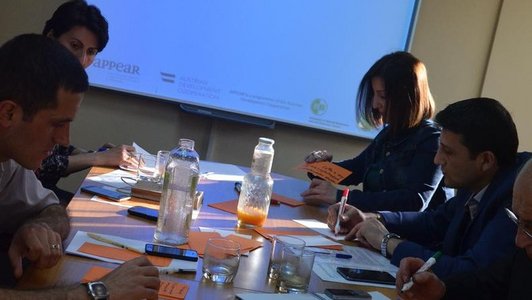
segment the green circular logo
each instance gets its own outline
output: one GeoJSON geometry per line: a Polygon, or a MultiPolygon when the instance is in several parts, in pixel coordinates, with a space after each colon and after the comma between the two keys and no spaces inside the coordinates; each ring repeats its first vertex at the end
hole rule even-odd
{"type": "Polygon", "coordinates": [[[328,105],[326,101],[322,99],[318,98],[315,98],[311,103],[311,110],[313,114],[318,115],[322,115],[327,111],[328,107],[328,105]]]}

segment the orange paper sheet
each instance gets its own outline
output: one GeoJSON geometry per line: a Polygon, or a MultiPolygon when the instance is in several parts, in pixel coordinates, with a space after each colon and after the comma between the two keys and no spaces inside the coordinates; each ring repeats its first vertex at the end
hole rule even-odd
{"type": "MultiPolygon", "coordinates": [[[[184,299],[188,291],[188,286],[184,284],[169,281],[165,280],[161,280],[161,283],[159,291],[159,295],[160,299],[184,299]]],[[[103,277],[112,271],[112,269],[107,268],[99,266],[93,266],[85,275],[81,281],[83,283],[100,280],[103,277]]]]}
{"type": "MultiPolygon", "coordinates": [[[[233,214],[237,215],[238,199],[234,199],[232,200],[208,204],[211,207],[233,214]]],[[[276,193],[272,193],[272,199],[289,206],[294,207],[300,206],[305,204],[304,202],[293,199],[276,193]]]]}
{"type": "MultiPolygon", "coordinates": [[[[124,249],[95,244],[89,242],[85,242],[78,250],[78,251],[89,254],[106,258],[127,261],[140,256],[142,255],[130,250],[124,249]]],[[[147,255],[147,257],[153,265],[161,267],[165,267],[170,265],[171,259],[169,258],[147,255]]]]}
{"type": "Polygon", "coordinates": [[[304,202],[281,195],[276,193],[272,193],[272,196],[271,196],[273,200],[276,200],[281,203],[289,206],[294,207],[300,206],[305,204],[304,202]]]}
{"type": "MultiPolygon", "coordinates": [[[[209,238],[221,238],[220,234],[216,232],[189,232],[189,241],[187,245],[178,246],[178,248],[187,249],[192,249],[197,251],[198,255],[203,256],[204,254],[205,247],[209,238]]],[[[257,241],[244,238],[234,235],[230,235],[225,238],[235,241],[239,243],[241,248],[241,254],[244,254],[262,246],[262,242],[257,241]]]]}
{"type": "Polygon", "coordinates": [[[352,174],[352,172],[335,164],[325,161],[320,162],[308,163],[304,163],[296,167],[298,169],[302,169],[307,171],[325,180],[334,184],[338,184],[347,177],[352,174]]]}
{"type": "Polygon", "coordinates": [[[207,204],[211,207],[225,211],[236,215],[237,213],[238,199],[235,199],[231,200],[222,202],[207,204]]]}

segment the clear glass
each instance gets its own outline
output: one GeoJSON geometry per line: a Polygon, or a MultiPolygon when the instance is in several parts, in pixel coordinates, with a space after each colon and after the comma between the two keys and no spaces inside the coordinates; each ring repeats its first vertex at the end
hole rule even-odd
{"type": "Polygon", "coordinates": [[[274,155],[274,151],[273,147],[274,141],[270,139],[261,137],[257,146],[255,147],[250,172],[244,176],[238,203],[237,212],[238,226],[243,227],[247,227],[262,226],[266,221],[269,209],[273,185],[273,180],[270,175],[274,155]]]}
{"type": "Polygon", "coordinates": [[[288,248],[292,248],[294,252],[299,252],[301,253],[306,245],[305,241],[299,238],[291,236],[274,236],[272,242],[272,253],[271,251],[268,273],[269,278],[275,280],[279,279],[279,273],[282,257],[283,249],[288,248]]]}
{"type": "Polygon", "coordinates": [[[157,158],[156,162],[155,169],[157,173],[157,178],[158,182],[162,183],[164,179],[164,175],[166,166],[169,160],[170,155],[170,151],[163,150],[159,150],[157,153],[157,158]]]}
{"type": "Polygon", "coordinates": [[[227,239],[217,238],[212,238],[207,241],[204,253],[202,270],[203,272],[203,277],[216,283],[223,284],[232,282],[232,281],[238,270],[240,257],[240,247],[239,243],[227,239]]]}
{"type": "Polygon", "coordinates": [[[158,182],[158,177],[156,171],[156,160],[157,160],[156,156],[148,153],[143,153],[138,155],[137,179],[136,177],[137,181],[152,182],[158,182]]]}
{"type": "Polygon", "coordinates": [[[293,249],[285,248],[282,255],[282,260],[279,273],[279,278],[277,286],[278,291],[284,293],[307,293],[309,284],[315,257],[314,252],[309,250],[297,251],[293,251],[293,249]]]}
{"type": "Polygon", "coordinates": [[[155,242],[172,245],[178,245],[187,243],[189,231],[191,226],[193,203],[199,178],[199,155],[194,149],[194,141],[187,139],[180,139],[178,148],[171,151],[169,161],[166,166],[159,211],[159,216],[154,236],[155,242]]]}

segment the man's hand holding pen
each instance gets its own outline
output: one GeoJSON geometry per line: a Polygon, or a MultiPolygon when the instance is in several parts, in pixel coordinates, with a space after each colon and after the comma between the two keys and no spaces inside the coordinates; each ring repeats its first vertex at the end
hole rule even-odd
{"type": "Polygon", "coordinates": [[[404,300],[425,299],[423,300],[441,299],[445,293],[446,288],[444,283],[433,273],[428,271],[422,272],[418,272],[419,270],[425,263],[424,261],[418,258],[413,258],[409,257],[401,260],[400,267],[396,277],[396,289],[398,293],[398,298],[404,300]],[[402,291],[405,284],[411,280],[414,282],[413,286],[409,289],[405,291],[402,291]]]}

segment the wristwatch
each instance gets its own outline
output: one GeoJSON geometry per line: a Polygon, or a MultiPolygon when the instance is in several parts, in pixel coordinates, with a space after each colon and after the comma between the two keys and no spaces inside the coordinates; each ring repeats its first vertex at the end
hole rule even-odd
{"type": "Polygon", "coordinates": [[[85,285],[87,285],[87,291],[92,300],[107,300],[109,296],[109,293],[104,283],[100,281],[97,281],[93,282],[89,282],[85,285]]]}
{"type": "Polygon", "coordinates": [[[380,250],[382,255],[387,258],[391,258],[390,257],[388,254],[387,248],[389,240],[393,238],[400,239],[400,236],[394,233],[388,233],[386,234],[385,234],[381,242],[380,250]]]}

